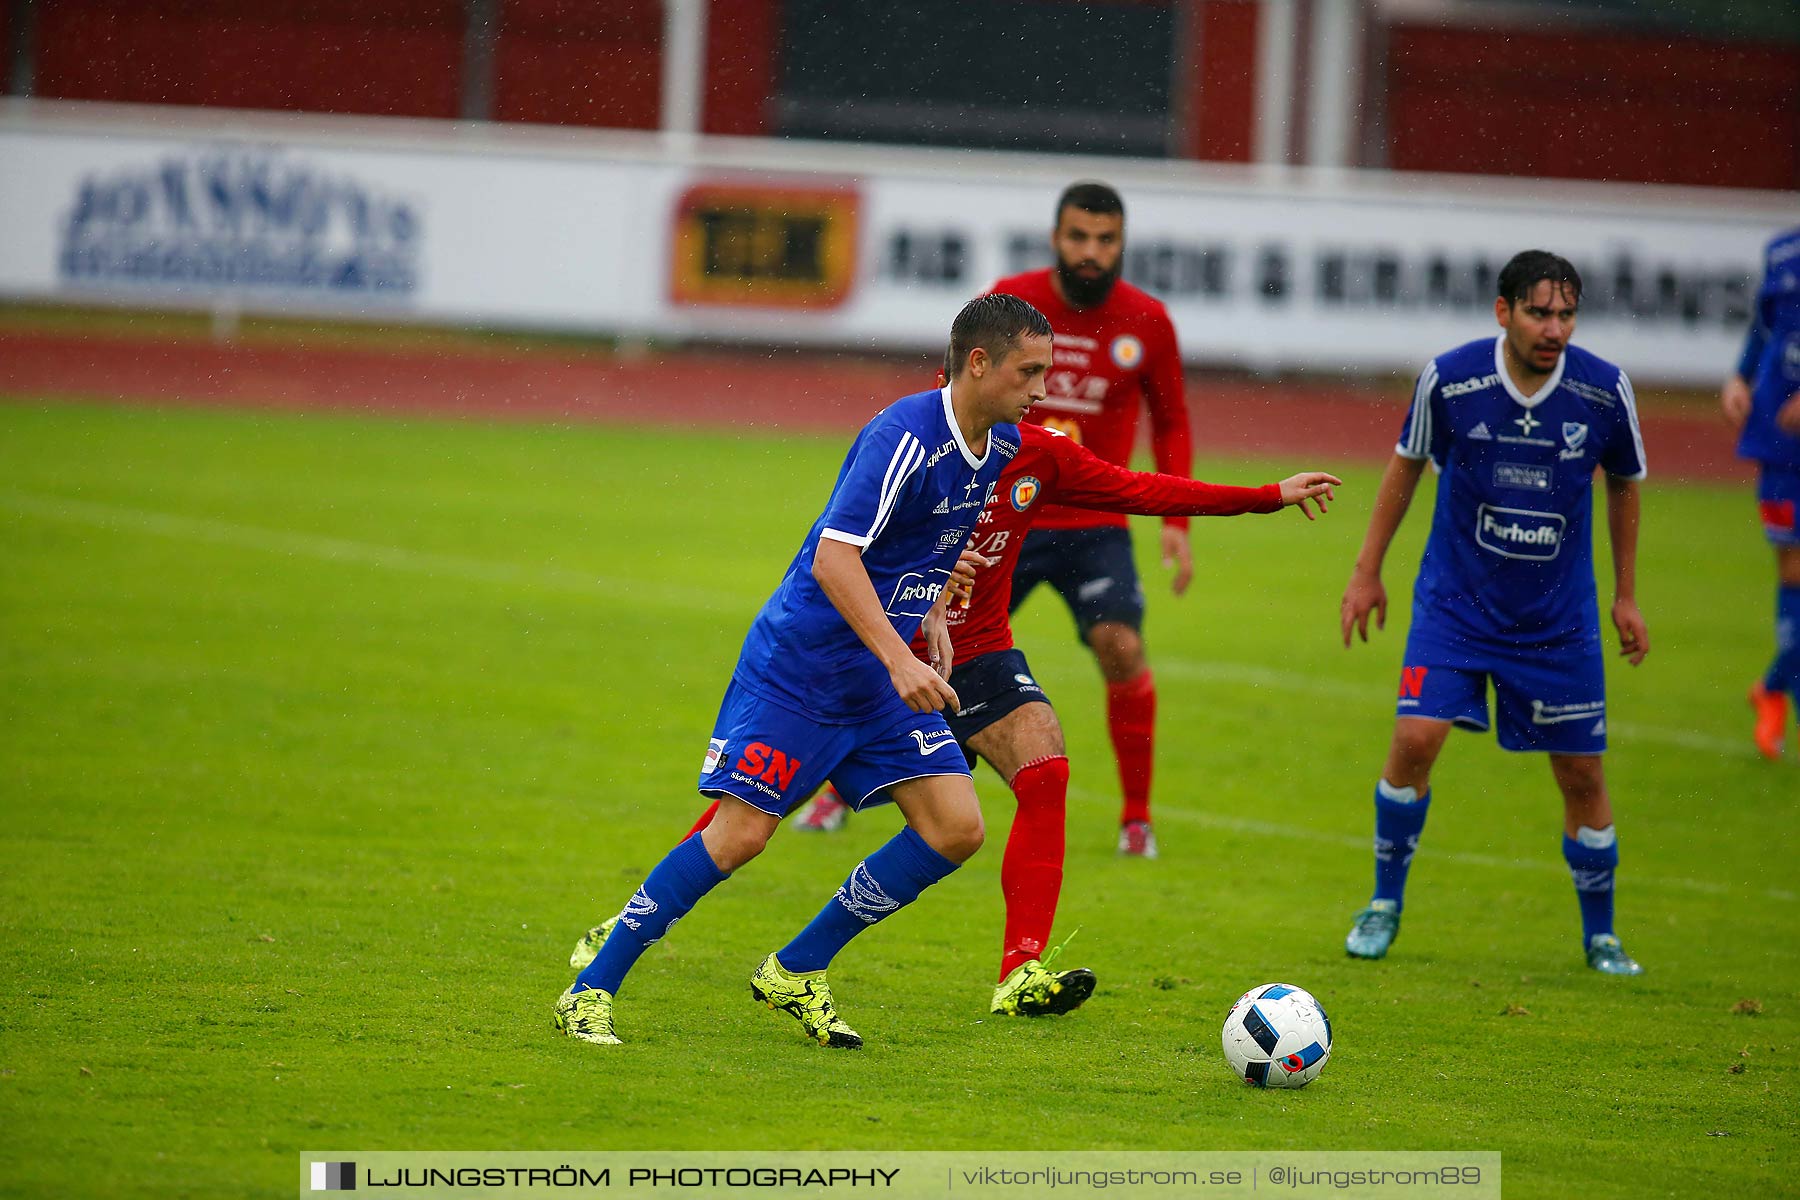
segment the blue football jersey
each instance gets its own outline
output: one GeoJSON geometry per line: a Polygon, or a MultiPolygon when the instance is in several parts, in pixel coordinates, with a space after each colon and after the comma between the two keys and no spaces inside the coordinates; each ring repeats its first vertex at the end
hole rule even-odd
{"type": "Polygon", "coordinates": [[[1763,278],[1756,298],[1754,323],[1740,372],[1752,382],[1752,409],[1739,439],[1739,455],[1775,466],[1800,468],[1800,438],[1782,431],[1775,423],[1775,414],[1800,388],[1800,227],[1774,237],[1767,248],[1763,278]]]}
{"type": "Polygon", "coordinates": [[[1503,336],[1466,344],[1433,360],[1420,376],[1396,452],[1407,458],[1430,459],[1440,473],[1432,525],[1415,588],[1413,638],[1425,637],[1448,655],[1443,665],[1454,665],[1462,651],[1476,658],[1485,647],[1516,649],[1522,644],[1598,643],[1599,629],[1592,552],[1592,483],[1596,466],[1624,479],[1643,479],[1647,469],[1632,389],[1622,370],[1571,345],[1535,395],[1520,394],[1503,367],[1503,336]]]}
{"type": "Polygon", "coordinates": [[[816,520],[776,591],[758,614],[746,638],[734,677],[755,694],[829,723],[856,723],[893,706],[905,709],[885,669],[851,629],[812,577],[813,560],[821,537],[861,547],[863,563],[895,633],[909,643],[939,596],[1004,466],[1019,450],[1018,428],[1005,424],[992,427],[984,456],[974,455],[957,428],[948,387],[904,397],[877,415],[855,438],[822,515],[816,520]]]}

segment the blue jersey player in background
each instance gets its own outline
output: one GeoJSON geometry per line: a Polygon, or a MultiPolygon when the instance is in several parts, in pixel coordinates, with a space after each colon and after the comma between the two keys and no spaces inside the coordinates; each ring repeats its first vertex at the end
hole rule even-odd
{"type": "Polygon", "coordinates": [[[637,958],[718,883],[760,853],[787,811],[829,780],[854,807],[892,800],[907,821],[900,833],[856,866],[822,911],[786,946],[768,955],[750,978],[753,997],[797,1017],[808,1037],[830,1047],[859,1048],[862,1040],[836,1013],[824,970],[853,936],[909,903],[975,853],[983,841],[983,826],[969,768],[940,710],[958,701],[948,682],[952,651],[943,621],[950,575],[1003,468],[1019,448],[1016,424],[1044,393],[1052,330],[1043,314],[1018,297],[998,293],[969,302],[953,322],[949,359],[956,369],[947,386],[903,398],[882,411],[857,435],[820,517],[748,633],[719,712],[698,785],[702,794],[721,802],[711,822],[664,857],[627,904],[598,954],[555,1004],[555,1025],[570,1036],[594,1044],[615,1044],[613,998],[637,958]],[[908,644],[923,622],[937,669],[916,658],[908,644]]]}
{"type": "Polygon", "coordinates": [[[1614,571],[1613,619],[1624,655],[1635,667],[1650,649],[1647,631],[1635,599],[1636,550],[1644,454],[1631,385],[1622,370],[1570,344],[1581,296],[1580,276],[1568,261],[1540,250],[1516,255],[1500,273],[1495,313],[1502,332],[1439,355],[1420,374],[1404,430],[1382,481],[1363,546],[1341,605],[1341,633],[1347,647],[1356,629],[1366,643],[1370,614],[1384,627],[1387,601],[1379,570],[1428,460],[1440,473],[1432,524],[1416,583],[1393,738],[1375,796],[1375,890],[1345,942],[1350,956],[1383,958],[1398,931],[1407,872],[1431,805],[1430,772],[1452,728],[1488,729],[1487,683],[1493,683],[1498,741],[1507,750],[1546,752],[1564,803],[1563,851],[1578,895],[1588,966],[1612,975],[1640,974],[1613,931],[1613,883],[1619,852],[1600,758],[1607,744],[1604,663],[1592,561],[1592,486],[1596,468],[1603,470],[1614,571]]]}
{"type": "Polygon", "coordinates": [[[1757,295],[1753,322],[1735,373],[1726,382],[1720,398],[1727,418],[1740,430],[1738,454],[1759,464],[1758,500],[1765,534],[1775,548],[1777,562],[1776,655],[1764,677],[1751,686],[1750,702],[1755,713],[1754,740],[1761,755],[1778,759],[1785,739],[1789,697],[1800,695],[1800,533],[1795,514],[1800,504],[1800,227],[1775,236],[1767,248],[1763,279],[1757,295]]]}

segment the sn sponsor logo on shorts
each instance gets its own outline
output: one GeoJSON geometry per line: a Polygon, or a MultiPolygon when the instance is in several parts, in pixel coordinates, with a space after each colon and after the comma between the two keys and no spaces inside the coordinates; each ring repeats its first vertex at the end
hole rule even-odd
{"type": "Polygon", "coordinates": [[[1551,725],[1600,718],[1604,717],[1605,703],[1603,699],[1556,705],[1533,699],[1531,703],[1533,725],[1551,725]]]}
{"type": "Polygon", "coordinates": [[[1533,561],[1551,561],[1558,556],[1567,521],[1561,514],[1499,507],[1484,504],[1478,509],[1476,539],[1483,548],[1505,557],[1533,561]]]}
{"type": "Polygon", "coordinates": [[[801,761],[763,742],[751,742],[746,746],[743,754],[733,766],[734,778],[757,787],[759,791],[778,797],[789,788],[802,765],[801,761]]]}

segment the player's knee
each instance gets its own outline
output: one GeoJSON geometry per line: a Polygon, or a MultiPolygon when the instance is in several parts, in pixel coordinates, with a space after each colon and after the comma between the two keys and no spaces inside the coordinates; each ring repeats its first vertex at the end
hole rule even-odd
{"type": "Polygon", "coordinates": [[[1777,567],[1778,579],[1781,586],[1788,587],[1800,587],[1800,546],[1784,546],[1778,550],[1777,567]]]}
{"type": "Polygon", "coordinates": [[[1118,622],[1103,622],[1090,629],[1088,641],[1097,658],[1103,674],[1108,682],[1115,683],[1127,682],[1141,675],[1148,667],[1144,643],[1139,632],[1128,625],[1118,622]]]}
{"type": "Polygon", "coordinates": [[[972,857],[983,845],[985,838],[984,822],[978,809],[966,814],[960,814],[943,822],[934,831],[934,849],[951,861],[960,864],[972,857]]]}

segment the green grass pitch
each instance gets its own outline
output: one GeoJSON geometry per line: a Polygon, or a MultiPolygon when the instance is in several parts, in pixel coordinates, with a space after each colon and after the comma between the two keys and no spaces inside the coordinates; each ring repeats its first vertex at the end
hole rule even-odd
{"type": "MultiPolygon", "coordinates": [[[[829,489],[843,440],[14,402],[0,406],[0,919],[0,1193],[286,1195],[299,1149],[1067,1148],[1500,1150],[1510,1196],[1793,1195],[1800,959],[1795,765],[1754,758],[1741,694],[1768,654],[1772,571],[1744,490],[1655,485],[1646,492],[1641,594],[1655,649],[1642,669],[1613,669],[1610,779],[1621,828],[1620,931],[1649,974],[1620,981],[1584,969],[1547,764],[1459,734],[1446,753],[1396,952],[1378,965],[1345,960],[1341,937],[1369,888],[1370,791],[1388,738],[1409,584],[1428,514],[1415,508],[1386,572],[1395,611],[1375,645],[1336,645],[1336,605],[1366,519],[1375,473],[1350,468],[1341,504],[1317,526],[1293,514],[1197,522],[1194,593],[1174,601],[1140,526],[1162,703],[1156,796],[1162,859],[1122,862],[1113,851],[1116,794],[1096,675],[1052,596],[1034,598],[1017,631],[1067,725],[1074,771],[1066,890],[1057,926],[1102,982],[1086,1008],[1059,1021],[1021,1022],[986,1015],[1000,932],[999,861],[1011,797],[990,771],[979,776],[991,840],[973,863],[844,953],[832,981],[867,1050],[829,1054],[748,998],[746,977],[897,824],[891,809],[860,816],[838,838],[783,834],[644,959],[620,998],[621,1047],[607,1051],[554,1036],[549,1015],[578,932],[616,909],[700,808],[692,786],[739,639],[829,489]],[[1293,1094],[1247,1090],[1221,1064],[1218,1022],[1241,990],[1278,979],[1312,989],[1332,1013],[1338,1042],[1319,1082],[1293,1094]]],[[[1205,478],[1255,483],[1312,463],[1202,462],[1205,478]]]]}

